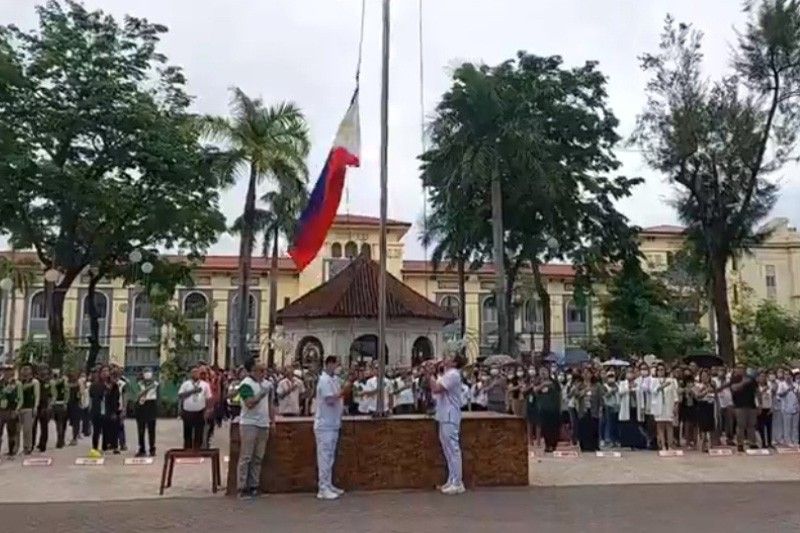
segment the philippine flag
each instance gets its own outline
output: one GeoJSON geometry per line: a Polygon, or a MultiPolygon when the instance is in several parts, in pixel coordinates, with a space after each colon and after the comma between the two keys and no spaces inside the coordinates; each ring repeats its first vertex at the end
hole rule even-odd
{"type": "Polygon", "coordinates": [[[360,166],[360,134],[358,89],[356,89],[347,112],[340,125],[324,166],[310,196],[308,204],[302,214],[292,243],[288,252],[298,269],[302,271],[314,258],[322,246],[338,209],[344,185],[347,166],[360,166]]]}

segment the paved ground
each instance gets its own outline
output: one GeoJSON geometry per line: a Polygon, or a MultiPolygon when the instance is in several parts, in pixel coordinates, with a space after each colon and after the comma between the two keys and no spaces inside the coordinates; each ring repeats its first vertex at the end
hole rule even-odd
{"type": "MultiPolygon", "coordinates": [[[[623,452],[620,459],[597,458],[591,453],[575,459],[558,459],[536,455],[530,458],[530,484],[537,487],[557,487],[646,484],[800,481],[800,455],[714,457],[689,451],[683,458],[660,458],[653,452],[623,452]]],[[[79,446],[49,451],[44,455],[53,458],[53,467],[23,467],[21,458],[0,462],[0,502],[12,503],[131,500],[158,499],[158,486],[162,459],[157,457],[152,466],[124,466],[124,456],[108,456],[104,466],[75,466],[75,459],[86,454],[89,447],[89,440],[82,440],[79,446]]],[[[170,498],[210,497],[210,465],[177,465],[174,486],[164,496],[170,498]]],[[[170,447],[180,445],[180,423],[176,420],[159,420],[157,444],[161,453],[170,447]]],[[[136,431],[134,421],[128,421],[127,430],[130,449],[127,457],[135,452],[136,431]]],[[[215,437],[215,444],[226,454],[228,449],[227,426],[215,437]]],[[[0,533],[4,531],[0,520],[0,533]]]]}
{"type": "Polygon", "coordinates": [[[320,502],[306,495],[270,496],[254,501],[240,501],[228,498],[152,500],[96,503],[12,504],[0,505],[0,530],[17,533],[48,530],[57,523],[59,531],[100,532],[259,531],[347,533],[430,532],[556,532],[673,533],[677,531],[730,532],[748,531],[795,532],[800,531],[800,508],[797,503],[798,483],[744,484],[715,484],[618,486],[481,490],[470,492],[461,497],[450,497],[428,492],[402,492],[347,495],[337,502],[320,502]]]}

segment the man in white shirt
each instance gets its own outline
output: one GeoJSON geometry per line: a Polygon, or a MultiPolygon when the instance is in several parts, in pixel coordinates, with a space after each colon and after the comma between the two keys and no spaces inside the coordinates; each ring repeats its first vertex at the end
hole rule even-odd
{"type": "Polygon", "coordinates": [[[291,366],[285,369],[284,376],[277,385],[278,413],[282,416],[300,416],[301,413],[300,402],[301,395],[305,394],[305,386],[302,379],[295,374],[291,366]]]}
{"type": "Polygon", "coordinates": [[[392,382],[393,410],[395,414],[412,414],[414,411],[414,398],[413,383],[410,373],[405,375],[396,377],[392,382]]]}
{"type": "Polygon", "coordinates": [[[436,408],[435,418],[439,426],[439,434],[440,442],[447,466],[448,472],[447,482],[440,488],[443,494],[453,495],[465,492],[465,488],[462,480],[462,459],[460,445],[460,432],[462,395],[462,381],[456,356],[449,356],[442,363],[446,371],[437,379],[436,367],[431,364],[426,364],[426,369],[431,391],[435,399],[436,408]]]}
{"type": "MultiPolygon", "coordinates": [[[[362,399],[359,405],[359,411],[363,413],[374,414],[377,410],[378,381],[377,372],[373,369],[369,369],[369,377],[363,387],[361,395],[362,399]]],[[[390,408],[389,399],[389,380],[384,378],[383,397],[383,411],[388,412],[390,408]]]]}
{"type": "MultiPolygon", "coordinates": [[[[337,363],[337,356],[327,356],[324,365],[324,369],[319,378],[316,389],[316,409],[314,421],[318,474],[318,499],[329,500],[337,499],[344,491],[334,486],[332,480],[332,471],[335,459],[343,409],[343,396],[346,392],[341,390],[339,378],[335,374],[337,363]]],[[[345,390],[352,384],[348,383],[345,390]]]]}
{"type": "Polygon", "coordinates": [[[241,410],[239,418],[240,450],[237,473],[237,484],[240,498],[248,498],[259,495],[262,460],[264,456],[268,439],[268,429],[274,423],[275,413],[271,406],[272,400],[273,386],[271,382],[265,378],[265,366],[251,359],[244,365],[249,375],[243,380],[239,388],[239,395],[241,399],[241,410]]]}
{"type": "Polygon", "coordinates": [[[204,413],[211,398],[210,386],[204,381],[200,380],[200,367],[192,367],[190,374],[190,378],[183,382],[178,391],[178,398],[181,402],[181,415],[183,422],[183,431],[184,449],[200,449],[202,444],[205,420],[204,413]]]}

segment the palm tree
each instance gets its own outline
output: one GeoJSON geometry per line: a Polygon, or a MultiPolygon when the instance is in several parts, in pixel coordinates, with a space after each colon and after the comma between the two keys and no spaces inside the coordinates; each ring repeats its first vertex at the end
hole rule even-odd
{"type": "MultiPolygon", "coordinates": [[[[8,278],[11,282],[8,316],[8,352],[13,359],[14,355],[14,327],[16,311],[16,297],[18,288],[24,295],[33,282],[36,265],[31,262],[17,262],[14,249],[11,250],[11,259],[0,258],[0,280],[8,278]]],[[[4,335],[0,332],[0,338],[4,335]]]]}
{"type": "Polygon", "coordinates": [[[247,353],[247,333],[248,291],[256,216],[256,189],[259,182],[269,180],[283,189],[283,179],[297,180],[298,176],[304,178],[308,175],[305,162],[310,146],[307,124],[301,110],[292,103],[284,102],[275,106],[265,107],[261,99],[248,97],[240,88],[233,88],[231,106],[232,116],[227,119],[215,117],[205,119],[204,123],[207,136],[223,142],[228,147],[232,158],[239,170],[246,170],[249,174],[244,210],[241,219],[241,233],[239,267],[239,298],[237,343],[236,348],[240,357],[247,353]]]}
{"type": "MultiPolygon", "coordinates": [[[[269,209],[256,209],[255,220],[253,228],[254,232],[262,234],[262,256],[270,258],[270,279],[269,316],[267,336],[268,342],[267,363],[270,368],[274,365],[274,347],[272,343],[276,326],[279,243],[281,236],[288,241],[292,239],[301,212],[308,200],[305,175],[291,175],[291,169],[286,168],[276,171],[281,177],[279,181],[283,186],[277,190],[271,191],[261,197],[261,201],[268,205],[269,209]]],[[[241,216],[234,224],[231,230],[240,234],[243,224],[243,220],[241,216]]]]}

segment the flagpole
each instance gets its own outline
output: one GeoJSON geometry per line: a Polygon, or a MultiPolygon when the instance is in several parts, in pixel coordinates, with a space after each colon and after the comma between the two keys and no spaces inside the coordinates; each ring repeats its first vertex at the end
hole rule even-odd
{"type": "Polygon", "coordinates": [[[386,345],[386,278],[387,246],[386,231],[387,209],[388,157],[388,110],[389,76],[390,15],[390,0],[383,0],[382,53],[381,97],[380,116],[380,239],[379,244],[380,250],[379,259],[380,263],[379,280],[378,325],[378,373],[376,413],[381,417],[384,413],[384,388],[386,345]]]}

